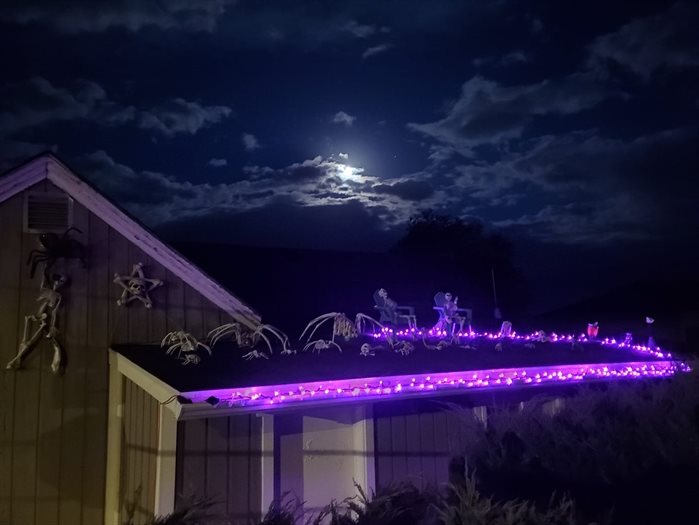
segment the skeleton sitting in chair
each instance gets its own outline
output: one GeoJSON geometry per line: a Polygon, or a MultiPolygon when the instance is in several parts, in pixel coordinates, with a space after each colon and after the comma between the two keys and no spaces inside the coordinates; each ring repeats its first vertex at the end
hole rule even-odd
{"type": "Polygon", "coordinates": [[[57,321],[57,313],[62,301],[62,295],[57,291],[66,283],[67,277],[60,275],[54,275],[50,281],[45,275],[42,281],[39,296],[37,300],[40,304],[36,314],[25,316],[23,338],[20,344],[18,353],[7,365],[7,369],[20,368],[24,357],[32,351],[39,342],[42,337],[48,339],[53,349],[53,356],[51,368],[54,373],[61,372],[63,361],[63,350],[57,339],[58,334],[57,321]],[[31,325],[38,325],[33,334],[29,335],[31,325]]]}
{"type": "Polygon", "coordinates": [[[434,297],[435,307],[432,308],[438,311],[439,317],[434,329],[441,332],[445,331],[453,335],[458,324],[458,332],[463,333],[465,324],[468,324],[467,328],[470,332],[470,310],[466,309],[458,308],[458,297],[452,298],[451,292],[438,292],[434,297]]]}
{"type": "Polygon", "coordinates": [[[387,292],[383,287],[375,292],[373,296],[375,304],[374,308],[380,311],[380,323],[384,324],[388,324],[394,327],[398,324],[401,319],[408,323],[408,329],[416,329],[416,319],[413,308],[408,306],[400,306],[393,300],[389,297],[387,292]]]}

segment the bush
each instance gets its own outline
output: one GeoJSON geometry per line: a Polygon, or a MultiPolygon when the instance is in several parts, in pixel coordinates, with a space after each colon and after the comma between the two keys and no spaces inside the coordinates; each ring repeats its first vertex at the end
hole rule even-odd
{"type": "Polygon", "coordinates": [[[691,372],[666,381],[613,384],[580,390],[577,395],[566,399],[564,408],[555,416],[548,416],[540,409],[547,399],[538,399],[524,405],[522,409],[500,408],[489,413],[487,430],[472,420],[472,414],[461,418],[467,429],[464,455],[478,473],[478,480],[485,492],[501,499],[523,498],[545,506],[554,491],[570,493],[584,516],[595,518],[613,509],[614,523],[691,523],[696,513],[690,491],[699,475],[699,375],[691,372]]]}

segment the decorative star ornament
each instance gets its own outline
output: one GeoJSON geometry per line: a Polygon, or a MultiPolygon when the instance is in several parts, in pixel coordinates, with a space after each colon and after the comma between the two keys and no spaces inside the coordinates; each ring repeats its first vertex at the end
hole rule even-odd
{"type": "Polygon", "coordinates": [[[139,262],[133,265],[131,274],[124,276],[115,275],[113,282],[120,286],[123,290],[121,296],[117,301],[117,305],[124,306],[135,300],[140,301],[147,308],[152,308],[153,303],[149,295],[150,292],[164,284],[162,280],[146,278],[143,271],[143,264],[139,262]]]}

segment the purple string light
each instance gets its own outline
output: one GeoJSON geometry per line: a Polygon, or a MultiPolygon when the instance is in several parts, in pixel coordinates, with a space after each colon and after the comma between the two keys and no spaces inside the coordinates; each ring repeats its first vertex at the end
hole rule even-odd
{"type": "Polygon", "coordinates": [[[691,369],[685,363],[674,361],[656,361],[652,362],[607,363],[580,365],[556,365],[540,367],[463,371],[434,374],[423,374],[315,382],[299,384],[277,385],[200,392],[185,394],[196,402],[214,394],[230,407],[268,409],[281,405],[309,402],[345,402],[358,399],[381,399],[439,391],[439,392],[523,387],[544,384],[578,383],[586,381],[614,380],[670,377],[679,372],[686,372],[691,369]]]}

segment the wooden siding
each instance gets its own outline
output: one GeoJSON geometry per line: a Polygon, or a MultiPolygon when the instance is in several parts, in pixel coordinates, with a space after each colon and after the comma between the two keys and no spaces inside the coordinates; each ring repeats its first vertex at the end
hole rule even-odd
{"type": "MultiPolygon", "coordinates": [[[[168,330],[185,329],[200,337],[229,318],[219,309],[142,252],[99,218],[75,202],[74,223],[83,233],[74,235],[88,246],[88,269],[82,269],[77,261],[59,262],[53,272],[66,274],[70,280],[62,290],[64,304],[59,314],[60,337],[67,354],[67,364],[64,376],[55,376],[50,369],[52,350],[42,341],[25,360],[23,370],[5,370],[6,363],[16,354],[24,325],[24,316],[35,313],[40,275],[30,280],[25,262],[30,250],[38,247],[37,235],[22,232],[24,192],[0,203],[0,410],[0,525],[96,524],[103,520],[108,378],[108,347],[114,343],[159,342],[168,330]],[[115,305],[121,291],[112,281],[115,273],[122,275],[130,273],[132,264],[143,262],[147,276],[162,279],[166,284],[152,293],[154,308],[148,311],[139,302],[123,308],[115,305]]],[[[45,180],[33,186],[26,191],[61,191],[45,180]]]]}
{"type": "Polygon", "coordinates": [[[409,400],[393,403],[377,403],[374,408],[375,418],[374,426],[375,432],[376,484],[379,488],[393,482],[407,480],[421,487],[447,482],[449,478],[448,468],[450,459],[461,452],[464,428],[460,418],[467,417],[471,414],[479,420],[485,412],[485,407],[465,408],[463,412],[458,413],[449,409],[439,402],[427,400],[409,400]]]}
{"type": "MultiPolygon", "coordinates": [[[[123,385],[124,391],[121,470],[121,508],[125,509],[125,504],[133,502],[134,508],[133,525],[143,525],[151,519],[154,513],[156,467],[158,432],[158,419],[159,403],[142,389],[126,378],[123,385]]],[[[127,514],[122,509],[122,521],[126,522],[127,514]]]]}
{"type": "MultiPolygon", "coordinates": [[[[216,503],[214,511],[232,521],[246,523],[260,517],[261,457],[261,419],[253,415],[245,415],[184,421],[178,423],[177,465],[176,484],[176,508],[189,498],[212,498],[216,503]]],[[[224,519],[221,523],[229,523],[224,519]]]]}

